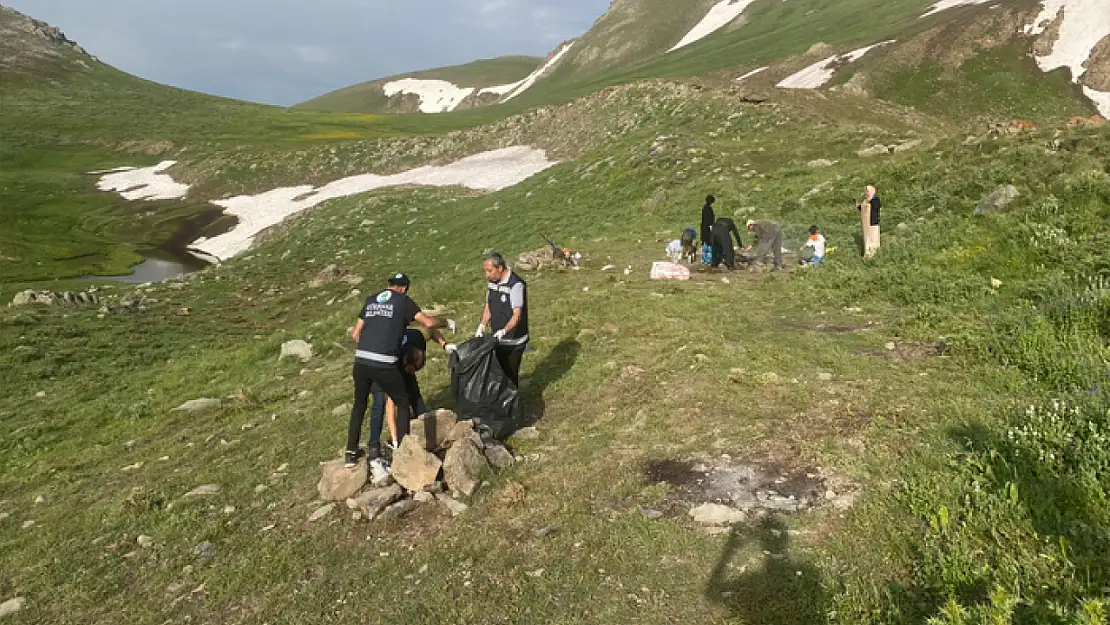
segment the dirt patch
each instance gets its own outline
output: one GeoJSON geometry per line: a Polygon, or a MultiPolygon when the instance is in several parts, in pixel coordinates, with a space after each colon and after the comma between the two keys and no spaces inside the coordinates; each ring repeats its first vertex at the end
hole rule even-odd
{"type": "Polygon", "coordinates": [[[685,459],[650,460],[644,464],[643,475],[648,484],[665,484],[669,487],[664,501],[669,512],[684,514],[689,508],[707,503],[722,504],[747,513],[796,513],[830,502],[828,495],[838,496],[827,489],[825,478],[813,468],[792,468],[778,463],[735,460],[726,454],[709,460],[685,459]]]}
{"type": "Polygon", "coordinates": [[[948,346],[942,343],[902,343],[884,346],[880,348],[864,348],[854,352],[858,355],[886,358],[895,362],[919,360],[944,356],[948,353],[948,346]]]}

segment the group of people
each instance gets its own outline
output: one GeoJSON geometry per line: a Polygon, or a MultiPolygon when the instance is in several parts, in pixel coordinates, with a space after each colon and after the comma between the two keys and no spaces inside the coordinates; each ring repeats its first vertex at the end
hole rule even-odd
{"type": "MultiPolygon", "coordinates": [[[[372,400],[369,441],[365,452],[373,483],[382,484],[391,475],[382,453],[381,434],[387,422],[395,449],[408,434],[411,420],[427,411],[415,374],[425,366],[428,340],[438,344],[448,354],[454,353],[458,346],[447,341],[438,330],[446,328],[453,332],[458,330],[454,320],[435,317],[424,312],[409,295],[411,281],[407,275],[399,273],[389,278],[385,289],[367,297],[351,334],[357,345],[353,370],[354,400],[348,430],[345,460],[346,467],[356,467],[364,455],[360,445],[361,431],[368,404],[372,400]]],[[[474,337],[486,338],[487,328],[490,333],[488,340],[498,341],[494,352],[503,371],[515,386],[519,383],[520,365],[529,340],[528,325],[527,284],[511,271],[502,255],[491,252],[482,262],[487,285],[486,303],[474,337]]]]}
{"type": "MultiPolygon", "coordinates": [[[[715,196],[708,194],[702,209],[700,229],[701,249],[701,262],[716,268],[723,263],[729,270],[736,267],[736,250],[742,250],[753,262],[766,263],[769,255],[773,257],[773,270],[783,270],[782,230],[778,223],[768,220],[746,220],[746,230],[754,236],[754,244],[744,247],[735,221],[728,217],[717,217],[714,210],[715,196]]],[[[872,258],[879,248],[879,230],[881,201],[875,187],[867,185],[863,201],[856,206],[861,218],[864,258],[872,258]]],[[[814,266],[824,262],[828,251],[827,242],[817,225],[812,225],[809,230],[809,237],[799,251],[800,263],[814,266]]],[[[673,259],[681,257],[692,262],[696,261],[695,233],[692,228],[686,228],[681,239],[672,242],[667,250],[673,259]]]]}

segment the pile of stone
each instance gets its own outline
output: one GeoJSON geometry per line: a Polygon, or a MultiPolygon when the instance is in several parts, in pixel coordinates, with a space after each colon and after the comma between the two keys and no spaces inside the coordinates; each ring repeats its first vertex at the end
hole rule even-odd
{"type": "Polygon", "coordinates": [[[352,286],[356,286],[362,283],[363,277],[350,273],[334,264],[329,264],[317,274],[315,278],[308,283],[310,288],[315,288],[335,282],[342,282],[352,286]]]}
{"type": "Polygon", "coordinates": [[[479,487],[487,472],[504,470],[514,462],[514,457],[502,443],[475,430],[471,421],[458,419],[453,411],[437,409],[411,422],[410,431],[394,455],[391,467],[392,477],[384,483],[368,484],[368,467],[364,461],[354,468],[346,468],[342,459],[321,464],[322,475],[317,487],[322,500],[336,502],[343,501],[352,512],[352,518],[369,520],[401,517],[424,505],[441,505],[454,517],[466,511],[467,505],[459,499],[471,496],[479,487]]]}
{"type": "Polygon", "coordinates": [[[16,294],[9,306],[13,307],[33,305],[56,306],[91,306],[99,303],[99,298],[93,293],[81,291],[75,292],[68,291],[62,292],[26,290],[16,294]]]}
{"type": "Polygon", "coordinates": [[[547,268],[575,268],[582,255],[563,249],[557,254],[554,247],[548,245],[520,255],[513,268],[522,271],[536,271],[547,268]]]}

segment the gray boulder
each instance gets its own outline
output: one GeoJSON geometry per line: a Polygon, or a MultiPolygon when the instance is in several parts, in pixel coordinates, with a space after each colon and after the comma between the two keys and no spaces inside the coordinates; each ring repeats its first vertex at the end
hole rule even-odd
{"type": "Polygon", "coordinates": [[[348,508],[359,510],[365,519],[371,520],[378,516],[385,508],[402,498],[404,490],[397,484],[393,484],[387,487],[371,489],[364,492],[346,502],[348,508]]]}
{"type": "Polygon", "coordinates": [[[465,439],[454,443],[445,456],[443,466],[445,481],[452,492],[459,493],[469,496],[475,491],[479,484],[483,473],[488,467],[488,463],[479,446],[474,443],[473,439],[465,439]]]}
{"type": "Polygon", "coordinates": [[[181,405],[173,409],[174,411],[191,412],[206,410],[217,407],[221,404],[221,400],[214,398],[200,398],[187,401],[181,405]]]}
{"type": "Polygon", "coordinates": [[[392,477],[402,486],[409,491],[418,491],[435,483],[443,464],[435,455],[425,450],[422,441],[411,435],[405,437],[394,456],[391,468],[392,477]]]}
{"type": "Polygon", "coordinates": [[[979,215],[988,214],[1006,206],[1021,194],[1013,184],[1008,184],[997,189],[982,199],[976,208],[974,214],[979,215]]]}
{"type": "Polygon", "coordinates": [[[308,362],[313,356],[313,350],[312,345],[302,340],[292,340],[282,344],[279,359],[284,359],[288,357],[296,358],[304,362],[308,362]]]}
{"type": "Polygon", "coordinates": [[[327,501],[343,501],[353,496],[366,484],[368,475],[368,467],[366,462],[359,462],[354,468],[346,468],[344,460],[334,460],[323,464],[321,468],[321,477],[317,485],[317,489],[321,499],[327,501]]]}

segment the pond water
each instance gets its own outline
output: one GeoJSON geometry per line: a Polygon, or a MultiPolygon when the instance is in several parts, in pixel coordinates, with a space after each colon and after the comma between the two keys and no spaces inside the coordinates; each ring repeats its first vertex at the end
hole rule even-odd
{"type": "Polygon", "coordinates": [[[131,274],[114,276],[84,276],[83,280],[106,280],[127,283],[135,283],[158,282],[180,275],[203,269],[210,264],[183,250],[179,251],[162,249],[144,251],[145,260],[137,265],[133,266],[131,274]]]}

